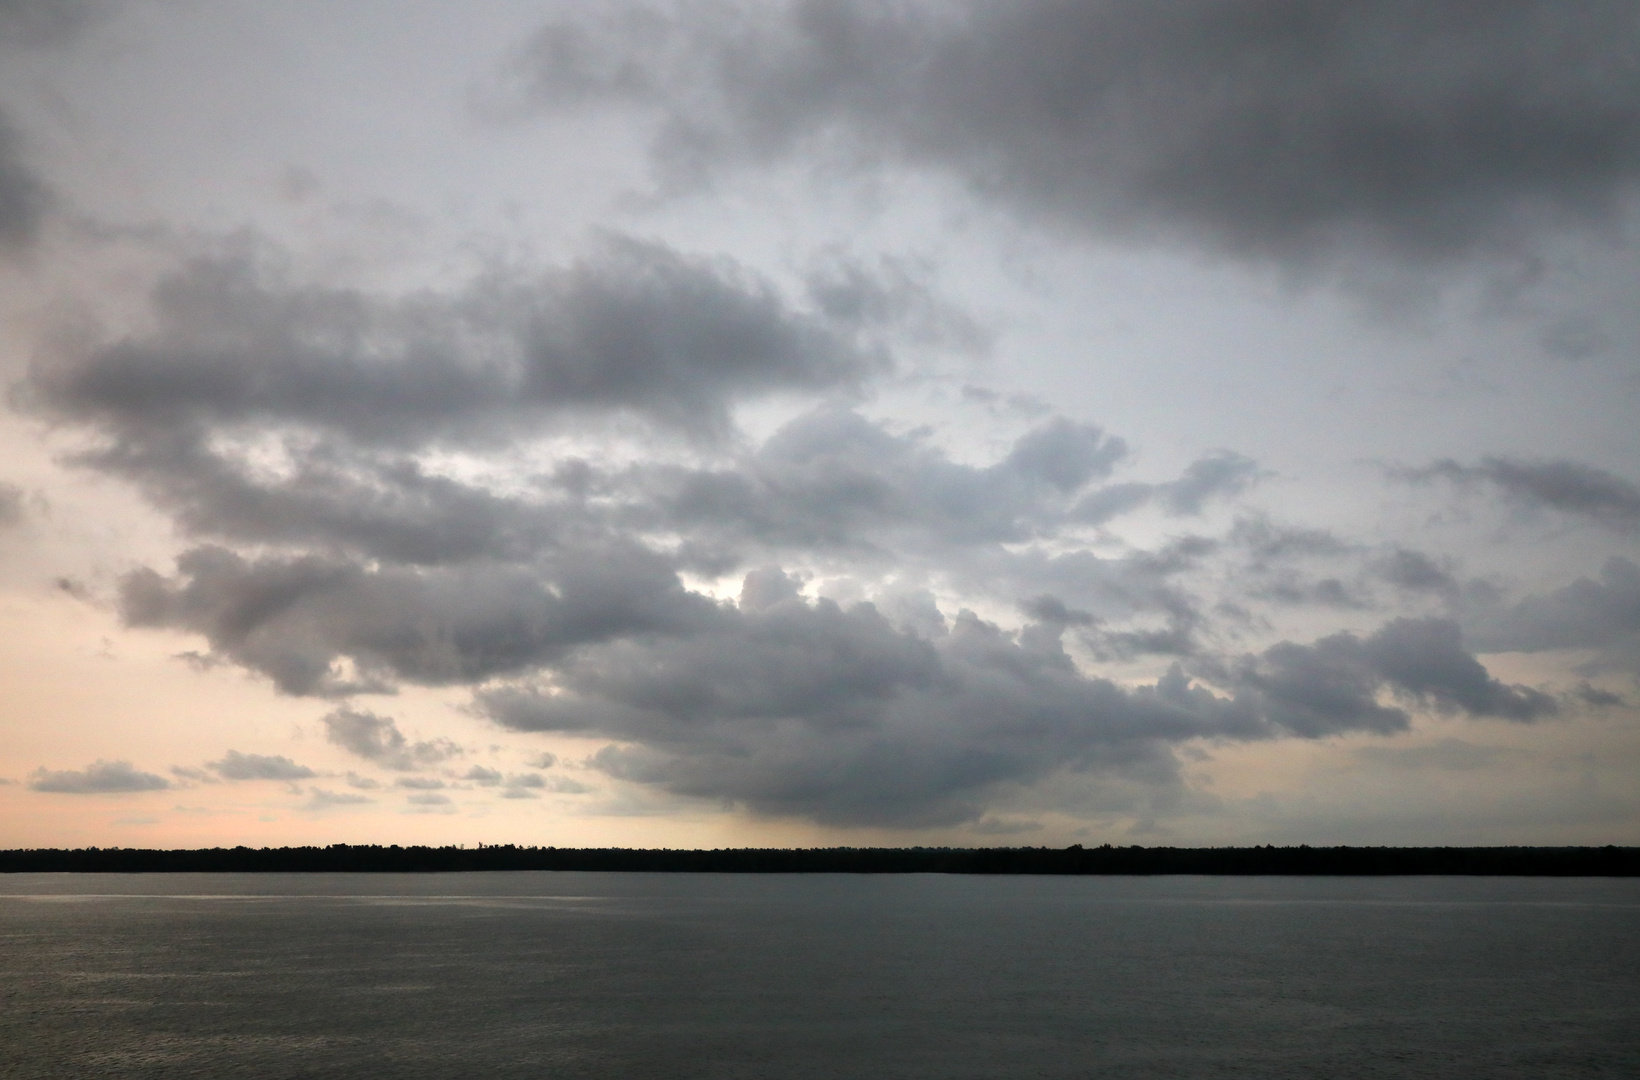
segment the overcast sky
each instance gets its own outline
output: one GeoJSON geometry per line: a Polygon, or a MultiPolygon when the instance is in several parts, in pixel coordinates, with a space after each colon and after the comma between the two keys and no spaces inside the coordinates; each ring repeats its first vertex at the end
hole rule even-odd
{"type": "Polygon", "coordinates": [[[1632,1],[728,2],[0,0],[0,827],[0,846],[468,842],[714,846],[755,844],[1640,843],[1640,9],[1632,1]]]}

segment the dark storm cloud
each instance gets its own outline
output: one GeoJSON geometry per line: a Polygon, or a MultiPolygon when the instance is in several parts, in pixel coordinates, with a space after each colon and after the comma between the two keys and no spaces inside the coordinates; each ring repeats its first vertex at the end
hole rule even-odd
{"type": "Polygon", "coordinates": [[[1400,471],[1397,475],[1414,482],[1441,478],[1462,485],[1486,484],[1496,489],[1512,504],[1534,510],[1547,509],[1582,518],[1622,532],[1640,530],[1640,487],[1625,479],[1586,464],[1563,460],[1530,460],[1493,456],[1471,466],[1447,459],[1419,469],[1400,471]]]}
{"type": "Polygon", "coordinates": [[[799,0],[780,4],[627,5],[559,16],[540,30],[518,61],[528,96],[552,108],[607,103],[644,107],[660,116],[655,155],[671,182],[691,183],[736,160],[770,161],[821,149],[860,163],[886,160],[948,171],[976,192],[1039,220],[1122,234],[1162,230],[1231,251],[1301,260],[1364,247],[1419,261],[1517,247],[1539,224],[1607,221],[1632,196],[1640,179],[1640,14],[1628,0],[1507,0],[1396,0],[1358,5],[1309,0],[1197,0],[1159,5],[1090,0],[881,4],[850,0],[799,0]]]}
{"type": "Polygon", "coordinates": [[[461,748],[449,740],[441,738],[429,741],[410,742],[398,728],[394,720],[368,711],[340,708],[322,718],[329,741],[352,753],[385,767],[403,771],[436,765],[462,753],[461,748]]]}
{"type": "Polygon", "coordinates": [[[377,446],[419,446],[443,440],[492,441],[562,413],[628,411],[695,432],[720,430],[731,402],[774,390],[816,390],[852,384],[876,362],[852,339],[855,328],[789,308],[768,284],[726,261],[689,258],[663,246],[611,238],[594,254],[569,267],[541,274],[495,275],[455,295],[427,294],[388,300],[348,290],[294,284],[262,252],[201,259],[163,281],[153,292],[157,331],[35,366],[22,397],[56,417],[102,427],[116,441],[112,452],[128,458],[185,452],[187,435],[244,425],[309,430],[377,446]]]}
{"type": "Polygon", "coordinates": [[[579,651],[555,667],[550,686],[504,685],[480,691],[480,708],[515,729],[572,732],[619,740],[596,757],[596,765],[615,776],[691,796],[731,800],[762,814],[806,816],[825,822],[927,824],[973,820],[997,787],[1032,782],[1058,770],[1085,771],[1170,762],[1169,745],[1193,738],[1245,739],[1405,730],[1409,714],[1375,700],[1383,690],[1438,710],[1525,720],[1549,714],[1555,704],[1536,691],[1499,684],[1465,651],[1452,623],[1396,621],[1365,639],[1342,633],[1308,646],[1288,642],[1206,674],[1221,694],[1196,684],[1178,667],[1151,686],[1131,689],[1083,674],[1064,651],[1061,638],[1071,612],[1038,599],[1032,606],[1049,616],[1013,635],[964,611],[943,635],[927,638],[895,626],[872,605],[804,601],[792,580],[782,589],[768,569],[748,576],[738,608],[721,608],[694,635],[635,638],[579,651]]]}
{"type": "Polygon", "coordinates": [[[287,781],[313,778],[317,775],[312,769],[301,765],[282,755],[246,754],[229,749],[221,760],[208,763],[209,767],[226,780],[276,780],[287,781]]]}
{"type": "Polygon", "coordinates": [[[139,771],[128,761],[99,761],[81,770],[49,770],[39,767],[29,777],[28,788],[40,792],[76,794],[127,793],[168,789],[171,785],[167,780],[155,774],[139,771]]]}
{"type": "Polygon", "coordinates": [[[897,630],[870,605],[808,604],[797,598],[771,598],[768,590],[750,589],[741,611],[724,610],[711,631],[687,638],[635,640],[585,652],[559,670],[556,695],[520,687],[491,689],[480,696],[484,709],[505,725],[528,730],[565,730],[616,738],[626,744],[598,754],[597,766],[613,775],[686,795],[736,801],[760,813],[804,816],[827,822],[926,824],[972,819],[982,794],[999,784],[1033,779],[1060,768],[1087,768],[1166,756],[1158,740],[1196,734],[1203,724],[1190,710],[1078,675],[1054,642],[1029,651],[995,628],[965,613],[937,644],[897,630]]]}

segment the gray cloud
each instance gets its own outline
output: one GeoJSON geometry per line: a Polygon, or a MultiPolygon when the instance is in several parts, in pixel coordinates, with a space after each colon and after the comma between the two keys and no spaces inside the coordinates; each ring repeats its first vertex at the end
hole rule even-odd
{"type": "Polygon", "coordinates": [[[282,755],[245,754],[230,749],[221,760],[208,763],[209,767],[227,780],[276,780],[287,781],[313,778],[316,774],[313,770],[301,765],[282,755]]]}
{"type": "Polygon", "coordinates": [[[34,367],[24,397],[51,415],[100,427],[114,437],[113,464],[196,450],[203,432],[250,424],[320,432],[369,445],[424,445],[442,440],[489,441],[565,413],[625,410],[698,432],[722,429],[730,402],[773,390],[821,389],[851,384],[876,362],[853,341],[854,327],[788,308],[770,285],[725,260],[690,258],[664,247],[610,236],[594,253],[567,268],[536,274],[494,274],[455,295],[424,294],[396,299],[290,282],[267,252],[245,251],[200,259],[163,281],[152,295],[158,330],[80,355],[58,357],[34,367]]]}
{"type": "Polygon", "coordinates": [[[1513,458],[1495,456],[1482,459],[1478,465],[1466,465],[1447,459],[1419,469],[1400,470],[1396,475],[1414,482],[1441,479],[1463,485],[1490,484],[1508,500],[1521,507],[1536,510],[1547,509],[1582,518],[1625,533],[1640,529],[1640,487],[1625,479],[1586,464],[1562,460],[1527,461],[1513,458]]]}
{"type": "Polygon", "coordinates": [[[99,761],[81,770],[49,770],[39,767],[30,775],[28,786],[32,791],[73,794],[127,793],[168,789],[172,785],[161,776],[137,770],[129,761],[99,761]]]}
{"type": "Polygon", "coordinates": [[[1494,678],[1464,646],[1460,626],[1450,619],[1398,619],[1391,621],[1364,639],[1350,633],[1335,634],[1308,645],[1285,642],[1237,663],[1228,679],[1262,695],[1270,719],[1293,732],[1314,737],[1354,728],[1389,733],[1409,728],[1409,717],[1403,709],[1379,703],[1379,691],[1385,688],[1403,699],[1445,712],[1529,722],[1558,713],[1556,700],[1530,687],[1506,685],[1494,678]]]}
{"type": "Polygon", "coordinates": [[[361,805],[374,803],[375,800],[367,796],[344,792],[336,792],[311,786],[309,790],[309,798],[302,808],[308,810],[321,810],[337,806],[361,805]]]}
{"type": "Polygon", "coordinates": [[[837,325],[871,328],[908,343],[976,354],[988,352],[993,336],[967,312],[939,298],[933,286],[930,266],[881,254],[873,265],[833,252],[810,269],[803,282],[816,309],[837,325]]]}
{"type": "Polygon", "coordinates": [[[1209,500],[1235,495],[1249,487],[1262,474],[1257,463],[1241,454],[1222,450],[1192,463],[1178,480],[1158,486],[1157,499],[1167,511],[1176,515],[1199,515],[1209,500]]]}
{"type": "Polygon", "coordinates": [[[462,779],[487,787],[499,785],[502,781],[503,777],[501,772],[474,764],[464,776],[463,774],[462,779]]]}
{"type": "MultiPolygon", "coordinates": [[[[26,160],[23,137],[4,108],[0,106],[0,251],[22,249],[32,244],[54,199],[51,189],[26,160]]],[[[97,0],[0,0],[0,60],[8,51],[44,48],[65,44],[103,13],[108,5],[97,0]]]]}
{"type": "Polygon", "coordinates": [[[1531,688],[1506,685],[1491,677],[1477,659],[1465,649],[1459,624],[1449,619],[1402,619],[1393,620],[1364,641],[1365,656],[1371,667],[1399,691],[1430,701],[1443,711],[1527,721],[1554,714],[1558,709],[1553,699],[1531,688]]]}
{"type": "Polygon", "coordinates": [[[340,708],[322,717],[329,741],[359,756],[391,769],[409,770],[438,764],[462,753],[461,747],[444,738],[412,743],[400,732],[394,720],[368,711],[340,708]]]}
{"type": "Polygon", "coordinates": [[[15,526],[25,522],[27,515],[25,509],[23,490],[16,486],[5,482],[0,482],[0,528],[15,526]]]}
{"type": "Polygon", "coordinates": [[[107,12],[112,5],[106,0],[0,0],[0,46],[47,47],[63,44],[107,12]]]}
{"type": "Polygon", "coordinates": [[[1482,605],[1466,613],[1465,622],[1471,638],[1488,651],[1513,651],[1536,652],[1555,649],[1595,649],[1605,664],[1640,672],[1640,565],[1626,558],[1614,557],[1606,562],[1597,578],[1582,577],[1558,590],[1526,597],[1512,605],[1482,605]]]}
{"type": "MultiPolygon", "coordinates": [[[[1081,508],[1128,454],[1123,440],[1060,416],[1041,421],[990,466],[958,464],[922,434],[901,435],[836,405],[796,418],[755,449],[719,443],[695,466],[650,459],[620,469],[567,458],[531,482],[501,490],[434,472],[427,462],[455,441],[497,463],[559,405],[683,411],[694,425],[755,389],[845,387],[878,362],[871,335],[897,321],[928,322],[926,289],[907,276],[840,263],[809,283],[818,309],[799,313],[734,266],[689,259],[657,246],[614,240],[586,261],[536,278],[502,277],[459,294],[386,300],[284,281],[267,251],[205,259],[168,278],[155,292],[156,330],[97,350],[40,361],[19,396],[43,413],[100,437],[79,462],[131,480],[188,535],[210,541],[183,552],[172,575],[142,568],[121,580],[120,610],[128,624],[201,633],[213,655],[266,674],[282,692],[336,697],[389,689],[398,682],[466,683],[528,671],[583,645],[640,633],[681,632],[703,617],[712,602],[681,587],[678,570],[721,574],[795,553],[928,566],[966,583],[996,582],[1006,603],[1047,590],[1086,607],[1102,589],[1105,604],[1183,613],[1190,605],[1162,581],[1185,563],[1139,555],[1127,561],[1007,551],[1003,545],[1047,539],[1084,522],[1081,508]],[[531,397],[541,380],[571,389],[531,397]]],[[[1257,472],[1248,458],[1218,453],[1191,466],[1177,482],[1143,485],[1143,498],[1184,514],[1239,491],[1257,472]]]]}
{"type": "Polygon", "coordinates": [[[183,629],[204,635],[214,652],[267,675],[285,693],[335,696],[386,689],[396,679],[434,685],[469,682],[538,665],[579,644],[627,634],[682,629],[711,606],[707,598],[685,591],[665,561],[641,549],[612,543],[605,551],[579,553],[536,567],[489,564],[433,571],[388,567],[367,569],[354,563],[311,556],[249,560],[220,547],[196,548],[180,556],[175,579],[142,569],[123,579],[120,610],[129,625],[183,629]],[[353,674],[342,672],[343,659],[352,661],[353,674]]]}
{"type": "Polygon", "coordinates": [[[1499,684],[1462,647],[1455,624],[1394,621],[1364,640],[1344,633],[1307,646],[1287,642],[1228,666],[1199,665],[1221,694],[1194,683],[1179,667],[1153,685],[1130,690],[1080,672],[1060,643],[1067,619],[1039,622],[1013,635],[964,611],[944,635],[930,639],[895,627],[871,604],[808,603],[791,589],[772,589],[767,570],[748,576],[739,608],[722,608],[692,635],[635,638],[578,651],[555,667],[549,687],[515,683],[481,690],[478,705],[501,724],[517,729],[597,734],[618,740],[594,759],[610,775],[692,796],[731,800],[762,814],[806,816],[825,822],[927,824],[974,820],[998,788],[1035,781],[1059,770],[1087,771],[1171,762],[1169,745],[1194,738],[1320,737],[1355,730],[1390,733],[1409,727],[1406,711],[1377,703],[1380,689],[1441,710],[1528,720],[1553,712],[1554,702],[1533,690],[1499,684]]]}
{"type": "Polygon", "coordinates": [[[1372,569],[1382,580],[1403,590],[1448,595],[1456,594],[1461,586],[1450,569],[1425,553],[1398,547],[1373,562],[1372,569]]]}
{"type": "Polygon", "coordinates": [[[1105,477],[1126,454],[1126,444],[1095,427],[1056,417],[1022,436],[1004,459],[986,468],[958,464],[921,436],[895,436],[879,425],[847,409],[822,409],[787,424],[750,456],[725,469],[647,468],[633,474],[628,482],[648,491],[648,507],[635,507],[634,523],[681,526],[700,540],[732,545],[753,542],[772,547],[846,548],[947,546],[1024,540],[1064,522],[1069,499],[1094,480],[1105,477]]]}
{"type": "Polygon", "coordinates": [[[1640,30],[1632,5],[1621,0],[1490,4],[1456,0],[1345,5],[1303,0],[1199,0],[1161,5],[1037,0],[1015,4],[796,2],[635,6],[561,15],[542,28],[518,61],[527,96],[551,108],[607,103],[642,107],[660,117],[654,155],[670,183],[696,183],[730,160],[770,161],[823,147],[856,163],[897,162],[946,171],[978,193],[1043,222],[1128,234],[1160,231],[1235,252],[1302,260],[1365,247],[1419,262],[1519,246],[1542,223],[1601,222],[1617,213],[1640,179],[1640,30]]]}
{"type": "MultiPolygon", "coordinates": [[[[284,545],[293,552],[248,557],[220,544],[198,545],[179,556],[175,575],[140,569],[121,581],[120,610],[128,625],[188,630],[205,636],[213,655],[261,671],[286,693],[338,696],[387,688],[401,680],[431,684],[470,682],[546,664],[582,644],[638,633],[683,631],[707,615],[712,602],[681,587],[679,567],[724,572],[753,561],[831,553],[886,566],[919,564],[985,590],[1003,589],[1005,602],[1043,592],[1116,611],[1163,610],[1176,619],[1191,617],[1189,601],[1165,582],[1212,548],[1194,540],[1120,559],[1010,551],[1002,545],[1050,538],[1077,524],[1079,501],[1126,457],[1125,444],[1092,426],[1054,417],[1029,430],[993,465],[960,465],[921,435],[897,436],[850,410],[822,409],[788,423],[760,446],[714,467],[684,467],[651,461],[613,471],[567,460],[535,486],[507,495],[426,472],[412,457],[333,454],[320,445],[293,448],[300,466],[283,476],[190,443],[188,450],[132,465],[124,450],[117,469],[150,477],[146,490],[186,531],[232,542],[284,545]]],[[[158,432],[133,453],[141,458],[166,437],[158,432]]]]}
{"type": "Polygon", "coordinates": [[[35,239],[50,199],[47,187],[24,160],[19,134],[4,112],[0,112],[0,249],[16,249],[26,246],[35,239]]]}
{"type": "Polygon", "coordinates": [[[1108,485],[1090,493],[1081,499],[1071,515],[1074,520],[1091,524],[1104,524],[1123,514],[1154,503],[1172,516],[1192,516],[1201,514],[1211,500],[1232,498],[1267,475],[1252,458],[1230,451],[1219,451],[1207,455],[1192,463],[1177,480],[1156,484],[1131,482],[1108,485]]]}
{"type": "Polygon", "coordinates": [[[1477,745],[1462,740],[1447,738],[1428,745],[1407,747],[1381,746],[1360,747],[1353,751],[1353,756],[1366,763],[1398,770],[1411,769],[1429,769],[1460,772],[1484,769],[1523,752],[1507,747],[1477,745]]]}
{"type": "Polygon", "coordinates": [[[558,776],[544,777],[535,773],[525,773],[509,776],[501,793],[503,798],[512,799],[538,799],[541,792],[551,792],[559,794],[583,794],[593,790],[586,785],[567,777],[558,776]]]}
{"type": "Polygon", "coordinates": [[[1575,691],[1574,696],[1577,701],[1586,706],[1596,709],[1627,706],[1629,702],[1623,695],[1585,683],[1575,691]]]}
{"type": "MultiPolygon", "coordinates": [[[[483,706],[502,723],[521,729],[597,732],[629,743],[600,753],[598,765],[613,774],[690,795],[735,799],[761,812],[854,822],[959,820],[973,815],[972,800],[984,787],[1096,758],[1151,756],[1154,750],[1119,746],[1131,738],[1112,728],[1137,724],[1144,707],[1130,707],[1117,687],[1076,676],[1053,638],[1035,653],[967,614],[937,643],[895,629],[870,605],[807,604],[790,590],[771,589],[766,572],[748,576],[739,610],[723,610],[711,631],[687,637],[625,642],[585,653],[556,672],[560,692],[550,696],[525,687],[495,688],[480,695],[483,706]],[[1080,704],[1086,714],[1086,732],[1066,724],[1080,704]],[[1101,742],[1115,749],[1098,755],[1101,742]]],[[[1177,732],[1196,722],[1159,705],[1153,711],[1177,732]]]]}

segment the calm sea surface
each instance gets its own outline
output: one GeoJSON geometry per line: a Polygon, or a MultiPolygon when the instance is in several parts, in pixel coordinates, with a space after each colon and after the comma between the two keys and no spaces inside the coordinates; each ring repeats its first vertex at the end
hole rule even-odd
{"type": "Polygon", "coordinates": [[[418,875],[4,875],[0,889],[0,1076],[11,1077],[666,1077],[1309,1077],[1640,1077],[1640,881],[1582,879],[1008,878],[509,873],[418,875]]]}

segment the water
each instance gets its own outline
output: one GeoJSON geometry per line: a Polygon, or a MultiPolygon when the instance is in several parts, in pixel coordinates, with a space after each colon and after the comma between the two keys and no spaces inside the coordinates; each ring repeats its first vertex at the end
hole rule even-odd
{"type": "Polygon", "coordinates": [[[0,1030],[0,1075],[9,1078],[575,1077],[668,1078],[1295,1077],[1640,1077],[1640,881],[1590,879],[996,878],[515,873],[424,875],[0,875],[0,1030]]]}

